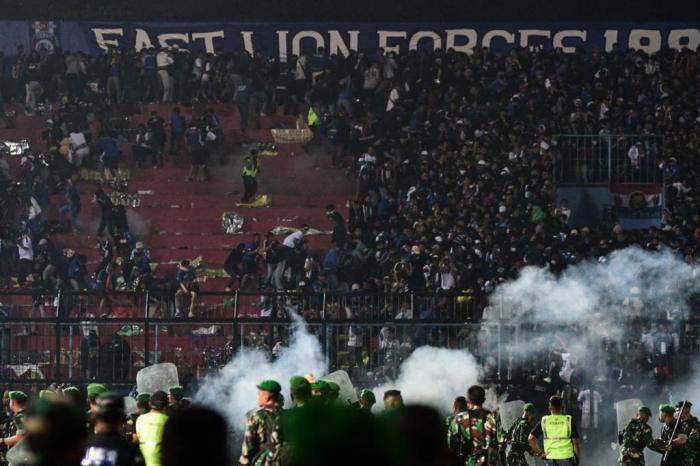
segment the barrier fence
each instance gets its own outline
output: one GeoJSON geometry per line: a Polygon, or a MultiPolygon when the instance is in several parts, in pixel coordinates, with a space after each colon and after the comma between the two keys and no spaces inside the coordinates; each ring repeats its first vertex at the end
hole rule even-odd
{"type": "MultiPolygon", "coordinates": [[[[88,293],[29,294],[0,292],[0,383],[18,385],[45,384],[55,382],[80,384],[95,381],[126,385],[132,384],[139,369],[154,363],[171,362],[177,365],[182,381],[194,380],[216,372],[243,349],[257,349],[275,358],[281,348],[288,344],[295,327],[294,314],[302,318],[309,333],[316,335],[331,370],[345,369],[355,378],[395,376],[402,362],[417,348],[425,345],[470,351],[484,369],[484,378],[494,381],[512,383],[519,377],[514,371],[515,350],[529,333],[506,318],[482,321],[483,300],[470,295],[422,295],[409,293],[392,295],[326,294],[203,293],[193,318],[175,318],[173,300],[169,295],[122,293],[111,297],[111,308],[105,305],[104,296],[88,293]]],[[[680,322],[684,352],[698,354],[698,325],[691,322],[680,322]]]]}

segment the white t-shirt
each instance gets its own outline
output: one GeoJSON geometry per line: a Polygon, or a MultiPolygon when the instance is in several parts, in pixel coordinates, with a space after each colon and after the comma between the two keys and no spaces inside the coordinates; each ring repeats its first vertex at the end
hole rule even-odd
{"type": "Polygon", "coordinates": [[[581,405],[582,414],[581,419],[581,426],[583,429],[598,428],[599,410],[599,406],[603,401],[599,392],[594,390],[591,397],[591,391],[587,389],[582,391],[581,391],[578,397],[578,401],[581,405]],[[591,407],[593,410],[591,417],[591,407]],[[591,426],[591,420],[593,421],[591,426]]]}
{"type": "Polygon", "coordinates": [[[639,149],[636,145],[632,145],[634,146],[631,146],[628,152],[628,156],[633,166],[638,167],[639,165],[639,160],[642,156],[642,155],[639,149]]]}
{"type": "Polygon", "coordinates": [[[283,241],[283,245],[290,248],[294,248],[297,242],[302,240],[304,236],[304,232],[300,230],[299,230],[287,236],[283,241]]]}
{"type": "Polygon", "coordinates": [[[170,54],[164,51],[160,51],[156,56],[156,61],[158,69],[159,68],[164,68],[172,64],[174,61],[170,54]]]}
{"type": "Polygon", "coordinates": [[[395,88],[393,88],[390,93],[389,96],[386,109],[387,112],[393,110],[393,109],[398,101],[400,96],[398,90],[395,88]]]}
{"type": "Polygon", "coordinates": [[[86,141],[85,135],[81,132],[72,132],[69,136],[71,147],[74,152],[79,155],[87,155],[89,152],[89,147],[86,141]]]}
{"type": "Polygon", "coordinates": [[[29,235],[23,235],[18,243],[19,259],[33,260],[33,248],[31,240],[29,235]]]}

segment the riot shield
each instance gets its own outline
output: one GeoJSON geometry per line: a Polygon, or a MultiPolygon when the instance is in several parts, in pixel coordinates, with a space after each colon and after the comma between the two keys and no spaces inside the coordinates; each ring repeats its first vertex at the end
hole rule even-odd
{"type": "Polygon", "coordinates": [[[13,447],[9,449],[6,455],[6,459],[9,465],[14,466],[24,466],[36,464],[38,459],[35,454],[31,451],[27,440],[23,439],[13,447]]]}
{"type": "MultiPolygon", "coordinates": [[[[513,400],[506,402],[500,403],[499,408],[499,415],[502,427],[506,432],[510,429],[515,421],[522,416],[525,402],[522,400],[513,400]]],[[[534,466],[535,464],[535,460],[530,454],[525,454],[525,458],[529,465],[534,466]]]]}
{"type": "Polygon", "coordinates": [[[123,398],[125,410],[125,413],[127,416],[135,413],[138,412],[137,402],[136,401],[133,397],[127,396],[123,398]]]}
{"type": "Polygon", "coordinates": [[[326,381],[332,381],[339,385],[340,391],[339,399],[351,404],[358,402],[358,396],[347,372],[342,370],[338,370],[321,378],[326,381]]]}
{"type": "Polygon", "coordinates": [[[617,426],[618,432],[623,430],[631,420],[637,416],[638,408],[643,404],[641,400],[637,399],[625,399],[627,400],[622,400],[615,403],[615,407],[617,419],[617,426]]]}
{"type": "Polygon", "coordinates": [[[171,363],[161,363],[152,365],[138,371],[136,376],[138,392],[141,393],[146,392],[151,394],[157,391],[161,390],[167,393],[170,387],[179,385],[179,381],[177,367],[171,363]]]}
{"type": "Polygon", "coordinates": [[[506,432],[512,426],[515,421],[521,417],[523,413],[523,409],[525,402],[522,400],[514,400],[510,401],[501,403],[499,407],[499,411],[502,427],[506,432]]]}

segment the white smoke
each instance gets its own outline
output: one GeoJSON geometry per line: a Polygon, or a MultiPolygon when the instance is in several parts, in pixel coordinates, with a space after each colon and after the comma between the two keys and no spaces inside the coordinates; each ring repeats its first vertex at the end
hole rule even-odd
{"type": "Polygon", "coordinates": [[[257,392],[256,385],[263,380],[270,379],[278,381],[282,386],[285,396],[289,391],[289,380],[291,376],[310,373],[326,374],[327,364],[318,339],[308,331],[304,322],[300,317],[292,315],[293,323],[288,346],[282,349],[275,361],[270,361],[265,353],[258,349],[244,349],[238,352],[234,359],[225,366],[218,375],[206,379],[194,397],[195,401],[199,402],[219,411],[226,417],[234,432],[240,436],[245,426],[245,414],[252,409],[257,408],[256,400],[257,392]]]}
{"type": "MultiPolygon", "coordinates": [[[[388,382],[374,389],[380,405],[384,391],[392,389],[400,390],[405,403],[412,404],[422,404],[430,406],[443,413],[450,412],[453,400],[457,396],[464,396],[468,387],[478,382],[480,371],[480,367],[472,354],[465,350],[458,350],[425,346],[416,349],[401,366],[398,377],[395,381],[388,382]]],[[[378,405],[378,409],[384,408],[378,405]]]]}
{"type": "MultiPolygon", "coordinates": [[[[541,349],[532,343],[532,338],[551,337],[546,328],[553,325],[566,329],[558,342],[564,349],[580,357],[581,365],[585,364],[582,357],[604,339],[620,342],[640,338],[640,334],[630,334],[625,322],[630,312],[646,317],[687,314],[687,298],[698,290],[698,269],[685,263],[672,252],[649,253],[636,247],[610,253],[605,261],[590,261],[571,267],[557,277],[545,269],[530,267],[523,269],[518,279],[499,286],[491,297],[491,310],[484,315],[487,321],[499,320],[517,327],[529,326],[519,343],[510,349],[520,356],[528,356],[541,349]]],[[[244,425],[245,413],[256,407],[256,384],[266,378],[281,382],[286,395],[290,376],[311,373],[321,375],[327,373],[327,364],[317,337],[309,333],[302,319],[295,317],[289,344],[273,362],[269,361],[265,353],[259,350],[243,350],[215,377],[211,377],[204,382],[194,399],[223,412],[236,433],[240,434],[244,425]]],[[[419,346],[401,366],[397,378],[374,388],[381,409],[381,396],[388,389],[400,389],[406,403],[419,403],[431,406],[443,413],[449,412],[454,397],[465,394],[468,387],[479,382],[482,369],[467,348],[462,350],[419,346]]],[[[700,376],[678,388],[678,397],[696,395],[700,401],[700,376]]],[[[485,405],[492,408],[501,401],[492,392],[485,405]]]]}
{"type": "MultiPolygon", "coordinates": [[[[564,351],[582,358],[599,348],[603,341],[613,342],[619,345],[642,336],[629,333],[629,323],[636,318],[655,320],[682,316],[687,313],[687,298],[698,289],[697,269],[683,262],[678,255],[670,251],[652,253],[633,247],[613,252],[603,261],[592,260],[566,269],[560,276],[555,276],[546,269],[529,267],[522,270],[518,279],[500,285],[491,296],[489,309],[484,313],[488,321],[500,321],[517,327],[522,331],[519,343],[511,345],[510,352],[522,358],[542,348],[533,341],[546,337],[550,344],[553,340],[564,351]],[[522,325],[528,326],[524,331],[522,325]]],[[[594,372],[601,367],[588,367],[588,372],[594,372]]],[[[600,366],[603,361],[592,361],[600,366]]]]}

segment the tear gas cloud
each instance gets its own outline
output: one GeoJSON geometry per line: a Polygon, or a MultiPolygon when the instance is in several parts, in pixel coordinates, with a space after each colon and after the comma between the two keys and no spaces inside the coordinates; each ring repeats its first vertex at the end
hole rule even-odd
{"type": "Polygon", "coordinates": [[[291,376],[310,373],[326,374],[327,364],[318,339],[308,331],[304,322],[300,317],[293,315],[293,326],[288,345],[282,350],[274,361],[270,361],[265,353],[258,349],[246,349],[239,351],[233,360],[226,365],[218,375],[205,379],[194,399],[223,413],[236,433],[240,434],[244,426],[245,414],[250,410],[257,407],[256,401],[257,391],[255,387],[261,381],[267,379],[277,380],[282,386],[285,397],[289,391],[288,383],[291,376]]]}
{"type": "Polygon", "coordinates": [[[518,329],[518,338],[507,343],[510,353],[516,360],[529,357],[553,343],[563,351],[576,357],[579,373],[590,376],[604,375],[600,350],[604,343],[622,348],[627,341],[640,341],[639,321],[681,317],[686,314],[688,296],[698,291],[697,269],[683,262],[680,257],[669,251],[651,253],[635,247],[613,252],[601,261],[588,261],[569,268],[557,277],[546,269],[527,266],[516,280],[498,286],[490,298],[490,305],[485,312],[486,320],[501,321],[518,329]]]}
{"type": "MultiPolygon", "coordinates": [[[[521,338],[510,344],[510,351],[521,358],[534,354],[541,348],[533,339],[542,338],[553,327],[562,329],[557,340],[562,349],[577,356],[579,369],[592,375],[602,368],[600,359],[584,357],[604,340],[622,343],[628,338],[639,340],[640,334],[631,334],[625,323],[630,317],[666,316],[686,312],[686,300],[690,294],[697,291],[697,269],[688,265],[671,252],[648,253],[637,248],[630,248],[609,254],[605,261],[590,261],[569,268],[557,277],[545,269],[526,267],[517,279],[500,285],[493,293],[484,317],[488,321],[500,320],[519,328],[521,338]]],[[[318,339],[308,331],[300,318],[294,317],[293,331],[288,345],[273,362],[260,350],[242,350],[217,376],[206,379],[195,399],[222,411],[238,434],[244,425],[245,413],[256,406],[256,384],[263,379],[275,379],[281,383],[286,395],[290,376],[311,373],[320,376],[329,371],[318,339]]],[[[449,411],[454,397],[465,394],[466,389],[480,379],[481,368],[472,354],[466,349],[419,347],[401,365],[396,380],[389,381],[373,389],[379,399],[386,389],[400,389],[407,403],[423,403],[434,407],[444,413],[449,411]]],[[[497,400],[494,394],[487,404],[494,408],[497,400]]],[[[694,380],[688,386],[700,387],[694,380]]]]}

